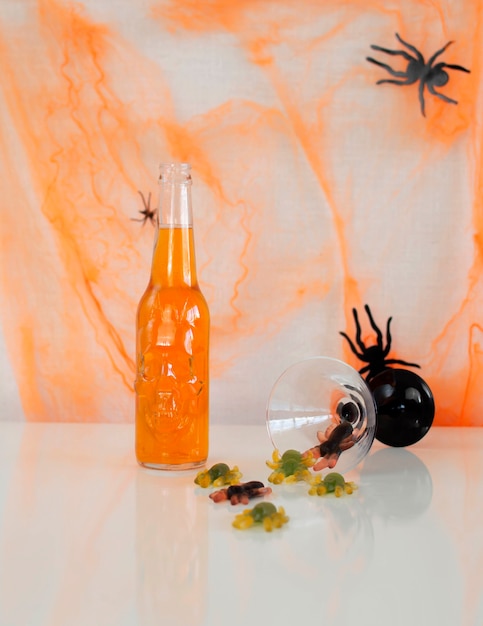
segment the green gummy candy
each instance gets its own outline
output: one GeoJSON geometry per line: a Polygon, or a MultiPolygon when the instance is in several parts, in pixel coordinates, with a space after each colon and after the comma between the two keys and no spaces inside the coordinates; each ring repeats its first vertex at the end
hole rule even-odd
{"type": "Polygon", "coordinates": [[[261,502],[256,505],[252,510],[251,515],[255,523],[256,522],[262,522],[264,518],[270,516],[276,512],[276,508],[274,504],[270,502],[261,502]]]}
{"type": "Polygon", "coordinates": [[[282,462],[292,460],[300,462],[300,461],[302,457],[301,453],[299,451],[292,449],[288,449],[290,450],[285,451],[282,456],[281,458],[282,462]]]}
{"type": "Polygon", "coordinates": [[[332,472],[327,474],[323,480],[328,492],[333,492],[337,486],[344,487],[345,481],[342,475],[336,472],[332,472]]]}
{"type": "Polygon", "coordinates": [[[217,479],[222,476],[225,476],[229,471],[229,467],[227,464],[223,463],[218,463],[216,464],[210,468],[209,473],[210,477],[212,481],[217,479]]]}

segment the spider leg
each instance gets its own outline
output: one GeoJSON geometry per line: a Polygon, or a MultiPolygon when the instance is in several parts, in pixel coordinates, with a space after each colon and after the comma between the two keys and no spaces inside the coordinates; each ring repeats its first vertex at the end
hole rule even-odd
{"type": "Polygon", "coordinates": [[[355,445],[355,441],[351,440],[343,440],[340,445],[340,448],[341,452],[342,452],[349,449],[355,445]]]}
{"type": "Polygon", "coordinates": [[[392,316],[388,318],[386,328],[386,347],[383,352],[384,357],[386,357],[389,353],[391,348],[392,342],[392,337],[390,327],[392,320],[392,316]]]}
{"type": "MultiPolygon", "coordinates": [[[[403,78],[407,78],[407,73],[404,71],[399,71],[395,70],[388,65],[377,60],[371,57],[366,57],[366,60],[379,66],[384,69],[393,76],[403,78]]],[[[387,80],[388,81],[378,81],[378,85],[381,82],[395,82],[387,80]]],[[[410,82],[406,83],[401,84],[410,84],[410,82]]],[[[410,81],[413,82],[415,81],[410,81]]]]}
{"type": "Polygon", "coordinates": [[[312,468],[315,472],[316,471],[328,468],[332,469],[336,464],[338,457],[335,458],[335,462],[333,458],[330,459],[330,460],[325,457],[321,457],[312,468]]]}
{"type": "Polygon", "coordinates": [[[349,344],[351,350],[359,359],[364,361],[365,359],[363,354],[359,352],[358,351],[356,347],[350,338],[346,333],[341,331],[340,334],[341,335],[346,339],[349,344]]]}
{"type": "Polygon", "coordinates": [[[403,360],[395,359],[389,359],[384,361],[387,364],[398,364],[418,368],[420,369],[420,365],[415,363],[407,362],[403,360]]]}
{"type": "Polygon", "coordinates": [[[378,51],[383,52],[392,56],[401,56],[407,60],[408,61],[415,60],[414,58],[405,51],[401,50],[391,50],[380,46],[374,45],[369,46],[374,50],[378,51]]]}
{"type": "Polygon", "coordinates": [[[471,73],[471,71],[463,66],[451,64],[442,63],[438,65],[441,67],[446,67],[448,68],[466,72],[467,73],[471,73]]]}
{"type": "Polygon", "coordinates": [[[399,42],[402,44],[414,53],[419,61],[424,64],[424,58],[420,51],[412,45],[402,39],[398,33],[394,33],[399,42]]]}
{"type": "Polygon", "coordinates": [[[376,333],[377,339],[377,345],[381,348],[382,348],[383,342],[382,332],[381,331],[375,322],[375,321],[372,315],[369,305],[366,304],[364,308],[368,317],[370,324],[372,328],[376,333]]]}
{"type": "Polygon", "coordinates": [[[448,43],[435,53],[434,53],[432,57],[428,60],[427,67],[430,68],[437,57],[443,53],[452,43],[455,43],[453,41],[449,41],[448,43]]]}
{"type": "Polygon", "coordinates": [[[450,98],[436,91],[434,87],[433,86],[428,84],[427,86],[430,93],[448,103],[457,104],[459,103],[455,100],[450,98]]]}
{"type": "Polygon", "coordinates": [[[422,115],[425,117],[425,108],[424,91],[424,87],[425,83],[422,79],[420,82],[418,93],[422,115]]]}
{"type": "Polygon", "coordinates": [[[146,210],[150,210],[151,192],[149,192],[147,202],[144,195],[139,189],[138,192],[141,197],[144,207],[146,210]]]}
{"type": "Polygon", "coordinates": [[[356,342],[362,352],[362,360],[367,362],[367,359],[363,357],[366,350],[366,347],[361,337],[362,329],[361,331],[361,326],[358,315],[357,309],[354,307],[352,310],[355,324],[356,328],[356,342]]]}
{"type": "Polygon", "coordinates": [[[380,85],[378,84],[388,83],[398,85],[408,85],[412,84],[416,81],[412,79],[409,79],[405,81],[400,81],[392,79],[383,79],[376,82],[376,84],[380,85]]]}

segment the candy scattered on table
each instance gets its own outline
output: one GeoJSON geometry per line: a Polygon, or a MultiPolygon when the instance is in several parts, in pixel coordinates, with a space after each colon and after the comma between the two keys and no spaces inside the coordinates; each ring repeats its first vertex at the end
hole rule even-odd
{"type": "Polygon", "coordinates": [[[195,484],[199,485],[200,487],[205,488],[212,486],[219,487],[226,485],[234,485],[239,484],[242,474],[236,465],[231,468],[225,463],[217,463],[207,470],[200,470],[194,480],[195,484]]]}
{"type": "Polygon", "coordinates": [[[342,475],[336,472],[332,472],[323,477],[317,476],[313,477],[310,481],[311,486],[309,490],[309,495],[316,495],[321,496],[333,493],[336,497],[340,497],[345,494],[350,495],[357,489],[357,485],[353,482],[347,482],[342,475]]]}
{"type": "Polygon", "coordinates": [[[279,484],[283,482],[288,483],[292,483],[304,480],[305,481],[309,480],[311,475],[308,468],[312,467],[315,461],[312,454],[308,453],[303,455],[298,451],[291,449],[284,452],[281,457],[278,450],[274,450],[272,457],[272,461],[266,461],[266,465],[273,470],[268,479],[272,484],[279,484]]]}
{"type": "MultiPolygon", "coordinates": [[[[312,496],[323,496],[331,493],[338,498],[344,495],[351,495],[358,486],[353,482],[346,481],[342,475],[336,472],[331,472],[324,477],[312,473],[308,469],[314,466],[316,460],[312,454],[290,449],[280,455],[279,450],[274,450],[271,461],[266,461],[266,465],[273,470],[268,479],[273,484],[305,482],[310,485],[308,493],[312,496]]],[[[210,499],[217,503],[229,501],[233,505],[242,504],[247,505],[250,499],[272,494],[272,487],[265,487],[264,483],[256,480],[240,483],[240,479],[242,475],[237,466],[230,467],[225,463],[217,463],[207,470],[199,471],[193,482],[201,487],[218,486],[223,487],[209,494],[210,499]]],[[[237,515],[231,525],[238,530],[245,530],[255,526],[262,527],[267,532],[279,529],[290,520],[282,506],[277,508],[272,502],[263,501],[237,515]]]]}
{"type": "Polygon", "coordinates": [[[234,527],[240,530],[245,530],[253,526],[262,526],[266,532],[270,532],[275,529],[279,529],[290,520],[286,515],[283,507],[276,508],[274,504],[270,502],[260,502],[252,509],[247,509],[242,513],[237,515],[232,523],[234,527]]]}
{"type": "Polygon", "coordinates": [[[265,487],[263,483],[259,481],[250,481],[248,482],[230,486],[227,488],[223,488],[210,494],[209,498],[218,503],[229,500],[232,505],[235,505],[241,503],[246,505],[251,498],[259,497],[270,494],[273,490],[269,487],[265,487]]]}

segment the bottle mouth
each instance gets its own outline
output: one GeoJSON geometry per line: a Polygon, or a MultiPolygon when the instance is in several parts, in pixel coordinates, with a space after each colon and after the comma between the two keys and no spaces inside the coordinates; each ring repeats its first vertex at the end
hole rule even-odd
{"type": "Polygon", "coordinates": [[[159,180],[161,183],[172,182],[191,183],[191,166],[189,163],[179,162],[164,162],[160,164],[160,171],[159,180]]]}

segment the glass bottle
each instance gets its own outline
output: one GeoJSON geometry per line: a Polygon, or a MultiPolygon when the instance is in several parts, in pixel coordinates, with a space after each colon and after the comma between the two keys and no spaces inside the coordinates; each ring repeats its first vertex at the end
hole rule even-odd
{"type": "Polygon", "coordinates": [[[150,280],[138,306],[136,322],[136,351],[137,373],[135,382],[136,402],[135,430],[136,434],[136,456],[139,463],[150,468],[176,470],[196,468],[204,464],[208,454],[209,406],[209,309],[197,282],[192,215],[190,165],[185,163],[161,164],[157,236],[155,240],[150,280]]]}

